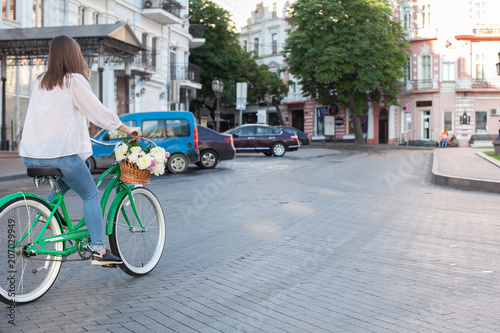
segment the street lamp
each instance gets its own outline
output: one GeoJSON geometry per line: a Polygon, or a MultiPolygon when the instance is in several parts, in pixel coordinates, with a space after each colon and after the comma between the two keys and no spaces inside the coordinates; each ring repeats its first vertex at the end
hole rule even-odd
{"type": "Polygon", "coordinates": [[[215,78],[212,82],[212,89],[215,95],[216,99],[216,108],[215,115],[216,127],[216,131],[219,132],[220,111],[219,110],[219,101],[221,97],[224,87],[224,85],[222,81],[215,78]]]}
{"type": "Polygon", "coordinates": [[[6,74],[6,57],[2,56],[0,60],[1,60],[1,69],[2,75],[1,79],[2,85],[2,111],[1,109],[2,114],[1,135],[1,143],[0,150],[8,150],[8,143],[6,138],[7,136],[6,131],[7,133],[6,122],[6,83],[7,79],[6,74]]]}

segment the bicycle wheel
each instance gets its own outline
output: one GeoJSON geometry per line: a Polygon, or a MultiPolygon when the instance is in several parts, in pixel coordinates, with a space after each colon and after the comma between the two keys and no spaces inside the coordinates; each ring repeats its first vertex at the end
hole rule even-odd
{"type": "MultiPolygon", "coordinates": [[[[60,271],[62,257],[43,254],[33,255],[28,259],[24,249],[35,240],[41,232],[43,226],[51,211],[43,201],[35,198],[20,197],[12,200],[0,207],[0,300],[5,303],[28,303],[41,297],[49,290],[55,281],[60,271]],[[40,214],[42,216],[40,221],[29,230],[31,225],[40,214]],[[13,251],[9,250],[17,241],[22,241],[13,251]]],[[[61,228],[54,216],[41,237],[47,237],[61,234],[61,228]]],[[[63,251],[63,241],[53,243],[46,243],[45,249],[63,251]]]]}
{"type": "Polygon", "coordinates": [[[134,203],[141,221],[146,230],[143,231],[133,210],[129,196],[125,196],[121,201],[118,207],[114,222],[113,231],[109,238],[111,248],[114,254],[119,255],[124,262],[119,267],[129,275],[136,276],[147,274],[156,267],[162,255],[165,242],[165,220],[160,202],[150,190],[143,187],[136,187],[131,190],[134,203]]]}

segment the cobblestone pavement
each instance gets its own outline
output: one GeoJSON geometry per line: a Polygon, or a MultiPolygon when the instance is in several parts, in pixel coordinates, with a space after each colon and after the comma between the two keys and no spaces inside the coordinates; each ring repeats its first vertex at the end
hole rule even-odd
{"type": "MultiPolygon", "coordinates": [[[[162,202],[167,220],[167,244],[161,262],[150,275],[134,279],[118,269],[91,267],[89,262],[66,263],[52,289],[38,301],[15,308],[16,328],[8,324],[6,306],[1,311],[0,332],[52,332],[58,330],[77,332],[382,332],[499,332],[500,305],[498,194],[461,191],[434,185],[430,182],[432,151],[393,150],[345,151],[310,148],[287,154],[281,158],[271,158],[260,155],[244,155],[222,163],[214,170],[191,169],[185,175],[170,175],[154,178],[150,187],[162,202]]],[[[0,195],[32,188],[29,179],[1,182],[0,195]]],[[[73,196],[69,196],[69,203],[80,201],[73,196]]]]}

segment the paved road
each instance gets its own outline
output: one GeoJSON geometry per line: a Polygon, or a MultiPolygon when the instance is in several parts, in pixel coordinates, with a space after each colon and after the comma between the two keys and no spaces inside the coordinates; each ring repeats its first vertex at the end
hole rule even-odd
{"type": "MultiPolygon", "coordinates": [[[[4,313],[0,331],[43,332],[55,331],[134,332],[154,331],[163,332],[499,332],[500,304],[498,194],[467,192],[434,185],[430,182],[432,151],[393,150],[343,151],[311,148],[288,154],[281,158],[247,155],[221,164],[214,170],[191,169],[188,174],[163,176],[154,179],[150,187],[162,201],[167,219],[167,249],[158,267],[148,276],[133,279],[118,269],[90,267],[89,263],[65,263],[53,288],[37,302],[16,308],[16,328],[9,327],[4,313]]],[[[0,195],[30,186],[29,179],[1,183],[0,195]]]]}

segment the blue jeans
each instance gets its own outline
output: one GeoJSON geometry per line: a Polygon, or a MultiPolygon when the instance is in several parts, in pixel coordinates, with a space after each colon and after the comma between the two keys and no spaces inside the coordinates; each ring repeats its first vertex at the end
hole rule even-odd
{"type": "Polygon", "coordinates": [[[447,139],[446,138],[442,140],[442,147],[447,147],[447,139]]]}
{"type": "MultiPolygon", "coordinates": [[[[77,154],[63,157],[47,159],[29,158],[23,157],[22,160],[26,167],[55,167],[61,170],[63,176],[57,180],[63,196],[69,189],[73,189],[83,200],[83,213],[90,236],[93,250],[96,251],[104,249],[103,232],[103,226],[99,196],[99,192],[89,170],[84,161],[77,154]]],[[[55,197],[55,192],[53,189],[49,197],[49,201],[55,197]]]]}

